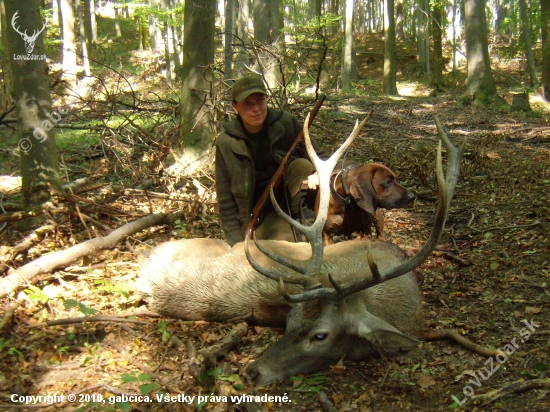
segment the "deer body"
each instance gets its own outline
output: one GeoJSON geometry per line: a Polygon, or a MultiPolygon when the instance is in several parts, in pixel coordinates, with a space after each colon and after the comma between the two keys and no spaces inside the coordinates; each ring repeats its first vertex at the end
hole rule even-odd
{"type": "Polygon", "coordinates": [[[413,347],[418,343],[412,336],[416,330],[421,306],[418,286],[412,271],[430,256],[443,232],[451,198],[456,185],[463,148],[457,149],[451,144],[437,118],[436,123],[448,155],[447,176],[443,174],[441,145],[438,154],[436,166],[440,199],[432,231],[424,247],[410,260],[398,246],[383,241],[355,240],[323,246],[322,231],[326,221],[330,197],[330,173],[338,160],[369,118],[357,125],[348,139],[327,162],[320,160],[311,146],[307,126],[303,126],[306,146],[319,175],[319,212],[314,223],[306,227],[288,217],[277,204],[272,191],[272,201],[277,212],[290,224],[307,238],[310,243],[290,243],[282,241],[263,241],[250,244],[248,237],[230,250],[217,240],[193,239],[179,243],[180,252],[172,250],[171,259],[163,257],[162,246],[154,250],[142,268],[140,278],[150,285],[148,292],[153,298],[152,308],[165,315],[179,318],[224,321],[239,318],[274,325],[286,323],[286,333],[256,361],[248,366],[246,373],[256,384],[263,385],[282,380],[292,374],[313,372],[338,361],[343,357],[354,360],[364,359],[377,352],[413,347]]]}

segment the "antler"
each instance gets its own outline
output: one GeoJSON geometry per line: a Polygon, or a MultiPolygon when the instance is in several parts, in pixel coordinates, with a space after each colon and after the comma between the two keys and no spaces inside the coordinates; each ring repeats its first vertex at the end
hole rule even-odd
{"type": "Polygon", "coordinates": [[[429,257],[437,245],[443,232],[452,196],[458,179],[461,160],[466,142],[465,140],[460,148],[454,147],[448,138],[437,116],[434,117],[439,133],[440,139],[437,156],[436,168],[440,200],[438,206],[433,228],[425,245],[413,258],[394,268],[380,272],[373,260],[369,246],[367,250],[367,257],[373,276],[356,279],[345,284],[339,285],[328,275],[333,288],[319,288],[311,290],[307,290],[300,294],[290,296],[286,294],[285,298],[291,302],[300,302],[312,299],[322,299],[334,302],[339,302],[345,297],[402,275],[411,271],[417,267],[429,257]],[[446,149],[448,158],[447,167],[447,177],[443,175],[442,157],[441,150],[442,142],[446,149]]]}
{"type": "Polygon", "coordinates": [[[15,21],[17,20],[19,11],[16,11],[13,16],[12,19],[11,23],[13,28],[16,32],[22,36],[28,36],[25,30],[25,33],[21,32],[15,25],[15,21]]]}
{"type": "Polygon", "coordinates": [[[321,160],[317,155],[312,145],[308,130],[309,114],[306,119],[303,130],[307,151],[318,173],[320,183],[319,188],[320,194],[319,211],[312,226],[305,226],[294,220],[281,209],[276,200],[272,186],[270,194],[271,200],[278,214],[287,222],[299,232],[305,235],[311,245],[312,253],[311,258],[306,261],[297,262],[275,254],[271,252],[257,242],[255,234],[254,239],[257,248],[263,253],[277,262],[305,276],[294,276],[262,266],[251,257],[248,244],[248,237],[245,238],[245,253],[252,267],[261,274],[271,279],[284,281],[290,283],[305,285],[307,289],[318,286],[316,279],[320,272],[323,259],[322,231],[326,221],[330,199],[330,176],[338,160],[351,144],[372,115],[372,111],[360,124],[357,122],[351,134],[337,151],[326,161],[321,160]]]}

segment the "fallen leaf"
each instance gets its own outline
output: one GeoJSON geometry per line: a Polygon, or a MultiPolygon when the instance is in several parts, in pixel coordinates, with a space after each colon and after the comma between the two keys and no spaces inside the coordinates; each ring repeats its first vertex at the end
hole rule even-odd
{"type": "Polygon", "coordinates": [[[436,382],[434,378],[430,375],[421,375],[419,379],[417,381],[417,385],[421,387],[423,389],[428,388],[428,387],[436,384],[436,382]]]}
{"type": "Polygon", "coordinates": [[[530,314],[537,314],[541,312],[542,310],[542,308],[538,307],[529,307],[529,306],[525,308],[525,313],[530,314]]]}

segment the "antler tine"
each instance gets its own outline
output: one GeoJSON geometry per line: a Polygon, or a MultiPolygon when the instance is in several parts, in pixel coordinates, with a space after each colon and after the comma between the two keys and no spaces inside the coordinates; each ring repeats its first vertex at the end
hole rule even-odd
{"type": "Polygon", "coordinates": [[[304,274],[307,275],[313,274],[314,276],[319,273],[322,265],[323,253],[322,233],[327,217],[328,208],[330,200],[330,176],[339,159],[353,142],[372,115],[372,110],[369,115],[360,123],[357,121],[351,134],[335,153],[331,157],[325,161],[321,160],[317,155],[312,145],[307,125],[309,120],[309,114],[306,119],[303,129],[307,152],[317,171],[319,178],[319,189],[320,195],[319,212],[312,226],[305,226],[294,220],[283,211],[278,204],[275,199],[273,191],[270,192],[271,199],[278,214],[287,222],[298,231],[306,236],[311,246],[312,254],[304,274]]]}
{"type": "Polygon", "coordinates": [[[12,22],[11,20],[12,26],[17,33],[23,36],[26,36],[26,29],[24,33],[19,30],[19,27],[16,28],[15,25],[15,21],[16,21],[18,17],[19,11],[17,10],[12,17],[12,22]]]}
{"type": "MultiPolygon", "coordinates": [[[[413,270],[427,259],[437,245],[443,232],[451,199],[458,179],[461,160],[466,141],[458,149],[452,145],[438,119],[436,118],[440,139],[437,156],[436,169],[440,198],[433,227],[429,237],[424,246],[413,258],[394,268],[376,274],[372,278],[366,277],[354,280],[342,285],[338,288],[320,288],[304,292],[290,297],[289,302],[300,302],[312,299],[324,299],[328,301],[338,302],[347,296],[378,284],[400,276],[413,270]],[[443,175],[442,154],[442,142],[448,151],[448,158],[447,177],[443,175]]],[[[369,261],[369,266],[373,267],[369,261]]]]}
{"type": "Polygon", "coordinates": [[[304,136],[308,153],[319,175],[320,187],[320,204],[318,216],[312,226],[304,226],[295,221],[282,210],[275,198],[272,186],[270,190],[270,197],[276,211],[282,218],[306,236],[311,243],[312,253],[311,258],[301,264],[296,261],[277,255],[258,243],[254,232],[254,241],[256,246],[260,251],[273,260],[305,276],[293,276],[279,270],[270,269],[259,264],[252,256],[249,249],[249,237],[245,236],[245,254],[252,267],[261,274],[271,279],[302,285],[308,290],[320,286],[317,277],[321,269],[323,256],[322,231],[326,221],[330,196],[330,175],[338,160],[351,144],[372,115],[372,111],[359,125],[357,121],[352,132],[343,144],[327,161],[323,161],[318,157],[313,148],[308,131],[309,114],[304,124],[304,136]]]}
{"type": "MultiPolygon", "coordinates": [[[[307,288],[312,287],[313,279],[303,276],[292,276],[280,271],[267,268],[258,263],[252,256],[250,252],[248,243],[250,238],[246,235],[245,240],[245,254],[250,264],[256,271],[272,280],[279,281],[283,281],[293,284],[300,284],[307,288]]],[[[280,256],[273,257],[273,254],[269,253],[268,256],[282,264],[286,264],[280,261],[280,256]]],[[[260,246],[256,239],[254,234],[255,245],[264,253],[266,249],[260,246]]],[[[289,267],[295,270],[293,267],[289,265],[289,267]]]]}

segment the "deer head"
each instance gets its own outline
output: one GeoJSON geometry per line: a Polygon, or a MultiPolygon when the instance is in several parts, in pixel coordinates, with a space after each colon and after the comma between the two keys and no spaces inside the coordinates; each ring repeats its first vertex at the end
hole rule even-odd
{"type": "Polygon", "coordinates": [[[440,139],[436,165],[439,190],[439,203],[433,228],[428,240],[419,253],[409,260],[397,246],[386,242],[352,241],[329,245],[331,258],[323,262],[322,230],[327,216],[330,192],[330,174],[338,159],[356,137],[367,119],[355,127],[350,136],[332,157],[326,161],[321,161],[313,150],[305,121],[304,132],[308,153],[316,168],[320,179],[320,204],[317,219],[311,227],[305,227],[293,220],[280,209],[271,193],[272,201],[278,213],[290,224],[307,237],[311,246],[311,257],[302,263],[273,254],[254,239],[257,249],[273,260],[294,271],[295,275],[273,269],[276,265],[265,267],[258,264],[250,252],[247,238],[245,242],[246,255],[253,268],[263,275],[279,282],[281,291],[287,301],[296,304],[288,315],[285,334],[256,361],[248,367],[246,373],[256,384],[264,385],[281,380],[293,374],[314,372],[336,362],[345,356],[352,360],[359,360],[381,351],[389,351],[417,346],[418,341],[411,337],[416,328],[416,322],[420,309],[419,290],[411,271],[424,262],[436,246],[443,231],[451,199],[457,182],[464,145],[459,150],[452,145],[436,116],[440,139]],[[343,279],[339,278],[338,250],[354,247],[358,251],[355,273],[343,279]],[[285,283],[303,285],[303,292],[293,295],[285,293],[285,283]],[[443,175],[441,143],[445,145],[448,157],[447,176],[443,175]]]}
{"type": "Polygon", "coordinates": [[[19,11],[16,11],[12,18],[11,23],[13,28],[17,33],[21,35],[25,43],[25,47],[28,54],[32,53],[34,49],[36,40],[41,33],[43,32],[46,27],[47,23],[47,18],[43,25],[43,27],[39,30],[35,30],[31,36],[28,35],[26,29],[25,32],[21,32],[17,26],[16,28],[16,19],[17,21],[19,11]]]}

